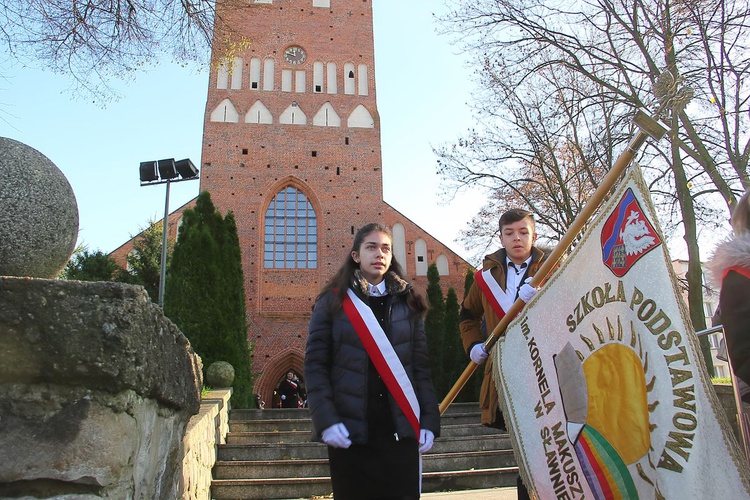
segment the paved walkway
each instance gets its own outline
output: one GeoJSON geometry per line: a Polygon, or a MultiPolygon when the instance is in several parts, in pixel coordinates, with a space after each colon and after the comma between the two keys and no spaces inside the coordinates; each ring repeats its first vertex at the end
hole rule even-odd
{"type": "Polygon", "coordinates": [[[495,488],[475,490],[470,490],[450,492],[425,493],[420,498],[430,500],[517,500],[517,487],[507,487],[505,488],[495,488]]]}
{"type": "MultiPolygon", "coordinates": [[[[501,488],[477,489],[457,491],[445,492],[423,493],[420,499],[431,500],[517,500],[517,487],[505,487],[501,488]]],[[[332,494],[325,496],[315,496],[311,498],[314,500],[333,499],[332,494]]],[[[296,500],[310,500],[301,498],[296,500]]]]}

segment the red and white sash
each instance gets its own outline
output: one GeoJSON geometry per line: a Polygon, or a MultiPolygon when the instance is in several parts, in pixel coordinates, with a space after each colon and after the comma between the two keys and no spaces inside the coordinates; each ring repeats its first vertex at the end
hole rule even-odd
{"type": "Polygon", "coordinates": [[[419,421],[420,409],[416,394],[403,366],[391,344],[369,306],[362,301],[352,290],[348,289],[342,305],[344,311],[357,333],[376,369],[386,385],[390,393],[414,429],[417,440],[420,435],[420,425],[419,421]]]}
{"type": "Polygon", "coordinates": [[[515,297],[507,293],[500,286],[491,274],[491,270],[476,271],[474,278],[498,318],[502,319],[507,311],[508,311],[515,301],[515,297]]]}
{"type": "Polygon", "coordinates": [[[747,278],[750,279],[750,269],[740,266],[733,266],[725,269],[722,277],[722,281],[726,278],[727,274],[731,271],[734,271],[740,274],[741,274],[747,278]]]}

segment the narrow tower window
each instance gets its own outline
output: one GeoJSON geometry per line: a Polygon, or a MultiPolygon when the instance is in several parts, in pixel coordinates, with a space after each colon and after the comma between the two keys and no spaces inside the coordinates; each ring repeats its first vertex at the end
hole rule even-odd
{"type": "Polygon", "coordinates": [[[313,79],[313,84],[314,86],[313,91],[316,93],[323,93],[324,73],[324,64],[321,62],[314,62],[313,79]]]}
{"type": "Polygon", "coordinates": [[[274,77],[275,63],[273,59],[269,58],[264,61],[263,76],[263,91],[270,91],[274,90],[274,77]]]}
{"type": "Polygon", "coordinates": [[[257,91],[260,87],[261,69],[261,62],[260,58],[252,58],[250,64],[250,88],[257,91]]]}
{"type": "Polygon", "coordinates": [[[357,77],[358,83],[358,95],[368,95],[368,85],[367,70],[367,66],[361,63],[358,67],[358,73],[357,77]]]}
{"type": "Polygon", "coordinates": [[[348,95],[355,95],[355,86],[354,65],[351,63],[346,63],[344,66],[345,81],[344,82],[344,93],[348,95]]]}
{"type": "Polygon", "coordinates": [[[243,58],[235,58],[232,63],[231,82],[231,89],[238,90],[242,88],[242,80],[243,58]]]}
{"type": "Polygon", "coordinates": [[[337,72],[337,67],[335,63],[326,63],[326,72],[327,74],[326,78],[327,94],[337,94],[337,77],[336,70],[337,72]]]}
{"type": "Polygon", "coordinates": [[[227,89],[229,80],[229,67],[227,61],[224,61],[219,64],[218,68],[217,77],[217,89],[227,89]]]}

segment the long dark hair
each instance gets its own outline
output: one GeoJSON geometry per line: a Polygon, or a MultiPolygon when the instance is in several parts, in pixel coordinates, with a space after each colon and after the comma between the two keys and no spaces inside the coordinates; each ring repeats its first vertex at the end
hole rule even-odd
{"type": "MultiPolygon", "coordinates": [[[[361,246],[366,236],[373,232],[379,232],[387,235],[393,243],[392,231],[388,226],[378,223],[369,223],[359,229],[355,235],[351,248],[340,268],[326,284],[316,298],[316,302],[329,291],[335,291],[336,299],[331,304],[332,311],[340,308],[352,280],[353,275],[361,266],[354,260],[351,254],[355,251],[359,252],[361,246]]],[[[410,287],[407,296],[407,303],[414,312],[421,315],[427,311],[427,304],[423,297],[410,287]]],[[[405,271],[392,254],[391,264],[386,273],[392,272],[406,282],[405,271]]]]}

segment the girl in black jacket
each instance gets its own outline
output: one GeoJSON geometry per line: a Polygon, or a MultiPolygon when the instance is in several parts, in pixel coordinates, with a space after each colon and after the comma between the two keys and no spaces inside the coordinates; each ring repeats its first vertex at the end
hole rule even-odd
{"type": "Polygon", "coordinates": [[[374,223],[363,227],[356,234],[350,254],[343,265],[317,297],[310,323],[305,358],[305,377],[314,438],[327,443],[334,497],[338,500],[387,498],[418,499],[421,491],[421,453],[428,452],[439,433],[440,415],[430,373],[423,319],[427,308],[425,301],[403,278],[403,272],[392,256],[392,234],[386,226],[374,223]]]}

